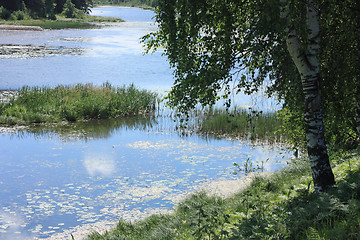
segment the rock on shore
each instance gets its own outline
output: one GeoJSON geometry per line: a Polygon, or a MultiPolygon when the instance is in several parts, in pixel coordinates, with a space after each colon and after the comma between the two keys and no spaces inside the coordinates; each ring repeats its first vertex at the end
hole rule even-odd
{"type": "Polygon", "coordinates": [[[18,91],[14,90],[0,90],[0,103],[8,102],[10,99],[18,94],[18,91]]]}
{"type": "Polygon", "coordinates": [[[11,25],[0,25],[0,30],[14,30],[31,31],[43,31],[43,29],[41,27],[37,26],[27,26],[11,25]]]}

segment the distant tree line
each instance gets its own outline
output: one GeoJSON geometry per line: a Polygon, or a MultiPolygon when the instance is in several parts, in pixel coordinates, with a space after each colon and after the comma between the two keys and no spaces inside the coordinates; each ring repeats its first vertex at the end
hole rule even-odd
{"type": "Polygon", "coordinates": [[[13,13],[17,19],[21,20],[23,14],[27,14],[34,18],[45,18],[56,19],[55,14],[59,14],[65,12],[63,11],[72,12],[68,15],[71,17],[75,16],[75,11],[80,11],[84,13],[89,13],[90,9],[93,5],[93,0],[0,0],[0,17],[4,19],[9,19],[13,13]]]}
{"type": "Polygon", "coordinates": [[[100,4],[118,5],[127,4],[135,6],[145,6],[156,7],[158,4],[158,0],[94,0],[94,3],[97,4],[102,5],[100,4]]]}

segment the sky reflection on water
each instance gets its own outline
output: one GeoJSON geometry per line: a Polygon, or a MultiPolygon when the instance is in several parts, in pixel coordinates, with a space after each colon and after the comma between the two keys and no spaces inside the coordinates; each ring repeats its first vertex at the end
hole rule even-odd
{"type": "MultiPolygon", "coordinates": [[[[265,170],[273,171],[282,167],[286,164],[280,153],[287,154],[280,147],[263,145],[255,146],[245,142],[220,139],[205,138],[195,135],[183,137],[173,130],[174,124],[169,116],[154,118],[123,119],[111,121],[94,121],[83,123],[50,125],[45,127],[37,126],[13,133],[0,133],[0,239],[23,239],[36,237],[45,238],[57,233],[66,232],[67,239],[76,226],[102,222],[111,225],[120,217],[127,219],[137,219],[151,213],[170,209],[189,192],[195,190],[201,183],[222,179],[239,179],[233,175],[233,162],[241,163],[249,157],[255,165],[269,159],[265,164],[265,170]]],[[[31,86],[54,86],[59,84],[90,83],[100,85],[107,81],[116,86],[133,83],[139,87],[164,93],[169,90],[173,82],[172,74],[166,59],[158,52],[152,55],[144,55],[138,38],[155,28],[151,22],[152,12],[127,8],[100,8],[93,12],[113,17],[113,11],[130,22],[118,24],[107,28],[86,30],[62,30],[38,32],[5,32],[0,34],[0,44],[10,44],[74,48],[78,48],[84,51],[79,55],[53,55],[34,57],[25,56],[21,57],[0,58],[2,73],[0,77],[0,89],[19,88],[25,84],[31,86]],[[138,13],[138,19],[134,19],[134,12],[138,13]]],[[[250,105],[250,98],[240,98],[237,105],[250,105]]]]}
{"type": "MultiPolygon", "coordinates": [[[[94,134],[83,124],[87,130],[83,131],[80,126],[65,126],[49,132],[29,129],[18,135],[4,134],[0,135],[0,183],[1,187],[0,196],[2,200],[0,204],[0,237],[12,231],[45,237],[78,225],[104,221],[114,222],[120,217],[136,219],[149,209],[170,209],[186,192],[193,191],[200,183],[221,179],[235,179],[240,177],[232,175],[234,162],[240,163],[249,158],[256,164],[263,160],[269,159],[265,170],[276,170],[286,164],[279,154],[281,148],[265,146],[252,146],[245,142],[226,140],[206,139],[195,135],[182,138],[178,133],[142,125],[131,125],[127,127],[123,124],[109,124],[105,122],[105,127],[92,127],[94,134]],[[25,219],[19,228],[9,217],[25,219]],[[88,131],[89,138],[84,138],[86,131],[88,131]]],[[[102,126],[98,122],[92,126],[102,126]]]]}

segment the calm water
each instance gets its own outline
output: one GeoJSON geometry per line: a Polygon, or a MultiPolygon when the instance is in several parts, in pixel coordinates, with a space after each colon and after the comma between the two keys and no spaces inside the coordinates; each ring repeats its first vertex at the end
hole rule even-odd
{"type": "MultiPolygon", "coordinates": [[[[54,234],[65,233],[66,239],[71,239],[69,234],[75,231],[75,227],[84,226],[91,230],[94,223],[113,224],[120,217],[128,219],[136,219],[150,213],[170,209],[187,192],[194,190],[202,183],[214,180],[240,178],[231,174],[233,161],[240,163],[249,157],[254,164],[268,159],[264,170],[271,171],[284,167],[285,163],[281,156],[287,154],[279,148],[266,146],[253,146],[244,142],[225,140],[206,139],[198,136],[181,137],[175,132],[170,118],[163,114],[153,119],[130,119],[70,124],[45,128],[35,127],[11,133],[7,132],[0,134],[0,239],[26,239],[54,237],[54,234]]],[[[118,24],[114,24],[105,28],[88,30],[62,30],[38,32],[28,32],[6,31],[0,32],[0,45],[21,47],[25,45],[42,46],[42,50],[34,50],[32,55],[21,52],[16,56],[0,56],[1,73],[0,78],[0,89],[17,89],[24,85],[37,86],[41,85],[54,86],[59,84],[88,83],[101,84],[107,80],[114,85],[134,83],[141,88],[150,89],[162,93],[170,89],[173,81],[171,72],[165,58],[159,53],[143,56],[143,50],[139,42],[139,37],[156,28],[152,22],[153,12],[130,8],[103,7],[94,9],[93,14],[105,16],[118,16],[129,22],[118,24]]],[[[248,98],[239,98],[238,105],[250,104],[248,98]]]]}

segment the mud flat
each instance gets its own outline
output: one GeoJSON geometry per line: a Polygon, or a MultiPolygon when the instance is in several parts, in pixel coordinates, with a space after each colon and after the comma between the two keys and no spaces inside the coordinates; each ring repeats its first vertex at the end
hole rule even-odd
{"type": "Polygon", "coordinates": [[[56,47],[44,46],[26,45],[4,44],[0,44],[0,58],[19,58],[40,57],[56,55],[80,55],[83,53],[83,49],[77,48],[56,47]]]}
{"type": "Polygon", "coordinates": [[[43,29],[41,27],[37,26],[27,26],[11,25],[0,25],[0,30],[12,30],[29,31],[43,31],[43,29]]]}

